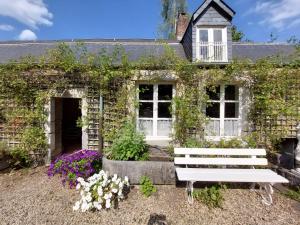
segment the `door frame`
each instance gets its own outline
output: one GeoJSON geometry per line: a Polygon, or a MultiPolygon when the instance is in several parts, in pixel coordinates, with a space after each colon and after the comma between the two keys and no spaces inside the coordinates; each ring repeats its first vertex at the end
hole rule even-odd
{"type": "MultiPolygon", "coordinates": [[[[83,118],[87,116],[87,99],[85,95],[86,91],[86,89],[82,88],[80,89],[67,89],[65,90],[61,93],[57,93],[57,92],[52,95],[48,102],[45,106],[45,109],[47,113],[47,120],[44,126],[45,126],[45,131],[48,143],[48,146],[47,163],[49,163],[56,157],[61,154],[61,152],[56,150],[55,131],[55,98],[74,98],[81,99],[81,114],[83,118]]],[[[82,128],[82,148],[87,150],[88,146],[88,139],[87,128],[88,128],[85,124],[82,128]]]]}

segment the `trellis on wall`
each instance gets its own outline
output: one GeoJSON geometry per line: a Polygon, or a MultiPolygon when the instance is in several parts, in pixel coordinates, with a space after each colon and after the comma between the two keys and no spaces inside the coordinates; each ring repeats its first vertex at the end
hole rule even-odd
{"type": "MultiPolygon", "coordinates": [[[[244,82],[256,97],[252,111],[253,128],[263,137],[280,133],[280,137],[296,137],[296,126],[299,121],[300,97],[299,70],[298,66],[291,68],[279,68],[275,65],[268,63],[245,65],[233,62],[224,68],[213,68],[214,72],[209,72],[210,69],[197,66],[167,54],[158,59],[153,57],[143,60],[141,64],[137,63],[133,65],[128,63],[125,56],[116,54],[111,57],[103,55],[98,58],[94,56],[94,61],[83,63],[78,59],[79,53],[64,46],[55,54],[48,61],[39,64],[23,61],[19,64],[5,65],[0,67],[1,83],[1,90],[0,103],[1,115],[18,108],[19,114],[24,106],[28,113],[32,111],[37,113],[31,124],[25,125],[43,128],[45,120],[45,113],[42,109],[49,99],[53,97],[53,93],[58,94],[70,89],[85,89],[87,118],[83,118],[87,124],[87,147],[96,150],[103,145],[108,146],[112,141],[125,120],[130,116],[128,105],[131,93],[128,87],[133,81],[133,70],[156,70],[171,71],[175,73],[177,82],[182,88],[181,96],[174,98],[174,102],[177,107],[175,113],[176,118],[174,126],[178,128],[174,136],[174,140],[179,140],[182,145],[190,134],[196,137],[203,135],[202,122],[206,118],[199,106],[206,100],[205,93],[199,92],[199,85],[218,85],[222,82],[233,80],[245,71],[252,71],[249,83],[244,82]],[[117,56],[119,62],[121,57],[123,62],[116,67],[113,62],[117,56]],[[104,108],[101,107],[100,95],[104,100],[104,108]],[[267,94],[274,89],[272,95],[267,94]],[[280,77],[281,69],[283,77],[280,77]],[[285,113],[284,109],[289,109],[285,113]],[[197,129],[194,128],[197,123],[197,129]]],[[[14,127],[7,123],[6,118],[0,117],[0,140],[8,140],[12,146],[16,146],[20,141],[18,136],[24,129],[19,129],[20,123],[16,119],[14,127]]],[[[159,81],[159,77],[154,77],[152,82],[159,81]]],[[[83,59],[88,58],[85,51],[83,59]]],[[[136,108],[135,102],[131,102],[132,106],[136,108]]]]}
{"type": "MultiPolygon", "coordinates": [[[[284,68],[279,69],[275,69],[277,73],[273,73],[274,77],[271,76],[271,79],[266,81],[272,83],[276,83],[271,85],[271,87],[275,87],[277,85],[285,87],[279,88],[278,92],[283,91],[282,96],[282,101],[278,105],[274,110],[275,112],[266,110],[256,111],[252,116],[254,123],[254,130],[251,132],[255,131],[259,133],[260,141],[265,144],[269,138],[267,134],[272,134],[277,141],[281,138],[296,138],[297,130],[297,126],[300,122],[300,74],[299,69],[291,68],[290,67],[284,68]],[[276,109],[279,108],[281,112],[280,113],[276,112],[276,109]],[[286,112],[283,111],[287,108],[286,112]],[[275,75],[279,74],[279,76],[275,75]]],[[[271,91],[277,92],[276,89],[271,91]]],[[[258,91],[262,91],[259,88],[258,91]]]]}
{"type": "Polygon", "coordinates": [[[99,145],[101,145],[99,138],[100,124],[100,115],[101,117],[100,110],[101,110],[100,97],[93,89],[89,89],[88,91],[87,100],[87,109],[88,123],[87,128],[88,142],[88,149],[95,150],[99,150],[99,145]]]}

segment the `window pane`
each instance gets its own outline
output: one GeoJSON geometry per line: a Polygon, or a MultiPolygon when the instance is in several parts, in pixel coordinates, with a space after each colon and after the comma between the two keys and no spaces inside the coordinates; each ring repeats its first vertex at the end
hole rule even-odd
{"type": "Polygon", "coordinates": [[[225,88],[225,100],[238,100],[238,88],[236,86],[232,85],[226,85],[225,88]]]}
{"type": "Polygon", "coordinates": [[[144,133],[144,135],[148,136],[152,136],[153,134],[153,121],[151,120],[139,120],[138,127],[139,131],[143,133],[144,133]]]}
{"type": "Polygon", "coordinates": [[[203,60],[209,60],[209,51],[208,53],[209,49],[208,44],[203,44],[199,46],[200,55],[200,59],[203,60]]]}
{"type": "Polygon", "coordinates": [[[206,109],[206,116],[210,117],[211,118],[220,118],[220,103],[209,103],[209,104],[206,109]]]}
{"type": "Polygon", "coordinates": [[[139,85],[139,99],[142,100],[153,100],[153,85],[139,85]]]}
{"type": "Polygon", "coordinates": [[[214,42],[222,42],[223,41],[222,38],[222,30],[218,29],[216,29],[213,31],[214,35],[214,42]]]}
{"type": "Polygon", "coordinates": [[[174,86],[170,85],[158,85],[158,100],[172,100],[172,87],[174,86]]]}
{"type": "Polygon", "coordinates": [[[200,30],[199,33],[200,38],[200,42],[208,42],[208,30],[200,30]]]}
{"type": "Polygon", "coordinates": [[[225,118],[238,118],[238,103],[225,103],[225,118]]]}
{"type": "Polygon", "coordinates": [[[210,100],[220,100],[220,86],[216,87],[215,89],[213,88],[208,88],[206,89],[207,93],[207,96],[208,94],[210,100]]]}
{"type": "Polygon", "coordinates": [[[158,120],[157,123],[157,135],[160,136],[170,136],[172,127],[172,120],[158,120]]]}
{"type": "Polygon", "coordinates": [[[208,136],[220,136],[220,120],[212,120],[208,122],[205,129],[205,134],[208,136]]]}
{"type": "Polygon", "coordinates": [[[139,105],[139,117],[142,118],[153,118],[153,103],[140,102],[139,105]]]}
{"type": "Polygon", "coordinates": [[[214,45],[214,60],[218,61],[222,61],[223,59],[223,48],[219,45],[214,45]]]}
{"type": "Polygon", "coordinates": [[[236,120],[225,120],[224,123],[224,135],[227,136],[238,136],[238,121],[236,120]]]}
{"type": "Polygon", "coordinates": [[[158,103],[158,118],[172,118],[170,110],[169,110],[171,106],[171,103],[167,102],[168,103],[158,103]]]}

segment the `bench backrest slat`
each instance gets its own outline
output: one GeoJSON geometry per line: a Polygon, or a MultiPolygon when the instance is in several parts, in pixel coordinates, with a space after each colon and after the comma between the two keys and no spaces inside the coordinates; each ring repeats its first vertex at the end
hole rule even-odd
{"type": "Polygon", "coordinates": [[[266,158],[266,149],[250,149],[242,148],[238,149],[226,148],[175,148],[174,150],[175,156],[174,161],[175,165],[183,165],[190,166],[194,165],[203,166],[209,165],[218,166],[252,166],[250,167],[259,166],[265,166],[269,164],[266,158]]]}
{"type": "Polygon", "coordinates": [[[237,149],[236,149],[216,148],[175,148],[174,151],[175,155],[196,155],[219,156],[265,156],[266,154],[266,150],[264,149],[241,149],[243,148],[237,149]]]}
{"type": "Polygon", "coordinates": [[[203,158],[193,157],[189,158],[181,157],[175,157],[174,162],[175,164],[180,165],[238,165],[243,166],[241,165],[250,166],[265,166],[268,164],[267,159],[263,158],[203,158]]]}

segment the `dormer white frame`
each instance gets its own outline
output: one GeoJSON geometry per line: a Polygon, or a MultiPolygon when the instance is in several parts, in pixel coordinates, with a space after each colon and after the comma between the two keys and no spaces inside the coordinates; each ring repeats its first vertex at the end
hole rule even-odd
{"type": "Polygon", "coordinates": [[[228,62],[228,48],[227,31],[227,27],[221,26],[200,26],[196,28],[196,61],[213,62],[228,62]],[[222,60],[215,59],[214,56],[214,47],[216,46],[214,40],[214,30],[222,30],[222,40],[223,45],[221,45],[223,49],[223,51],[222,60]],[[208,32],[208,39],[207,46],[209,55],[208,56],[208,60],[204,60],[200,58],[200,30],[207,30],[208,32]]]}

